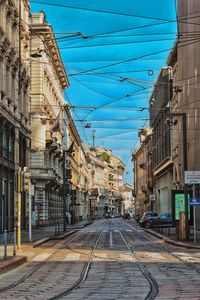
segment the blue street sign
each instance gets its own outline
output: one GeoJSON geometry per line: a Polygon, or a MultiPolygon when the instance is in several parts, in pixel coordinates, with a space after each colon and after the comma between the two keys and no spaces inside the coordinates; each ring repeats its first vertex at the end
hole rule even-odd
{"type": "Polygon", "coordinates": [[[190,198],[189,201],[189,205],[192,206],[200,206],[200,198],[190,198]]]}

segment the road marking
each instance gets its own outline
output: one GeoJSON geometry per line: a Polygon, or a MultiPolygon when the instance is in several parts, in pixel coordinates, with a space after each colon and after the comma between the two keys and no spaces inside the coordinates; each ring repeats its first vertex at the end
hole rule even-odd
{"type": "Polygon", "coordinates": [[[120,259],[123,261],[129,261],[127,262],[131,261],[131,262],[135,261],[135,260],[131,254],[120,254],[120,259]]]}
{"type": "Polygon", "coordinates": [[[164,259],[166,258],[161,255],[162,254],[151,252],[144,252],[144,255],[149,258],[158,259],[164,259]]]}
{"type": "Polygon", "coordinates": [[[32,260],[35,261],[43,261],[47,259],[51,254],[52,253],[45,253],[43,254],[39,254],[35,256],[32,260]]]}
{"type": "Polygon", "coordinates": [[[96,252],[95,255],[94,260],[97,261],[105,261],[107,258],[107,254],[105,253],[96,252]]]}
{"type": "Polygon", "coordinates": [[[80,254],[78,253],[70,253],[68,254],[64,257],[63,261],[79,261],[80,257],[80,254]]]}
{"type": "Polygon", "coordinates": [[[128,232],[132,232],[134,230],[128,229],[125,230],[128,232]]]}
{"type": "Polygon", "coordinates": [[[110,232],[110,248],[114,247],[113,246],[112,232],[111,230],[110,232]]]}

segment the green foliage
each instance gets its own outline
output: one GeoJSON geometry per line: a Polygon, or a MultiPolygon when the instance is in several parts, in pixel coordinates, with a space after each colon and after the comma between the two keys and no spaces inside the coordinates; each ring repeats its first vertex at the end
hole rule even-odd
{"type": "Polygon", "coordinates": [[[105,152],[103,152],[100,156],[102,160],[108,163],[110,163],[110,156],[105,152]]]}

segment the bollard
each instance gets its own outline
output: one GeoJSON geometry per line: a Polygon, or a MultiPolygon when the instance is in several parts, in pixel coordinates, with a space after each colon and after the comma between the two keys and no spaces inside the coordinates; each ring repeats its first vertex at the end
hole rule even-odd
{"type": "Polygon", "coordinates": [[[59,235],[58,234],[58,226],[59,225],[55,224],[55,236],[59,235]]]}
{"type": "Polygon", "coordinates": [[[55,226],[55,237],[57,235],[56,232],[56,223],[55,226]]]}
{"type": "Polygon", "coordinates": [[[8,259],[7,258],[7,230],[4,230],[4,260],[8,259]]]}
{"type": "Polygon", "coordinates": [[[168,236],[170,236],[170,226],[168,226],[168,236]]]}
{"type": "Polygon", "coordinates": [[[14,228],[13,239],[13,256],[16,256],[16,228],[14,228]]]}

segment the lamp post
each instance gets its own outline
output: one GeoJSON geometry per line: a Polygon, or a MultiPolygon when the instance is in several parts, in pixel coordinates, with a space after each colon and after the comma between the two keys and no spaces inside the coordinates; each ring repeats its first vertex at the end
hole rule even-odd
{"type": "Polygon", "coordinates": [[[73,148],[74,142],[72,142],[70,146],[67,150],[63,149],[63,230],[65,233],[66,229],[66,197],[68,194],[69,197],[69,180],[71,179],[72,175],[71,176],[70,162],[70,158],[73,152],[73,148]],[[67,187],[67,193],[66,192],[66,185],[67,187]],[[66,158],[67,160],[67,165],[66,162],[66,158]]]}
{"type": "Polygon", "coordinates": [[[66,183],[66,160],[65,162],[66,158],[66,150],[63,150],[63,231],[66,232],[66,185],[65,187],[66,183]]]}
{"type": "MultiPolygon", "coordinates": [[[[183,156],[183,174],[188,170],[187,143],[187,126],[186,113],[171,113],[169,114],[171,117],[178,116],[176,117],[181,116],[182,120],[182,138],[183,156]]],[[[188,213],[188,196],[187,185],[184,181],[184,190],[185,208],[185,222],[180,221],[181,224],[178,225],[182,227],[184,234],[183,239],[185,240],[189,240],[189,232],[188,213]],[[183,228],[184,227],[186,228],[183,228]]]]}

